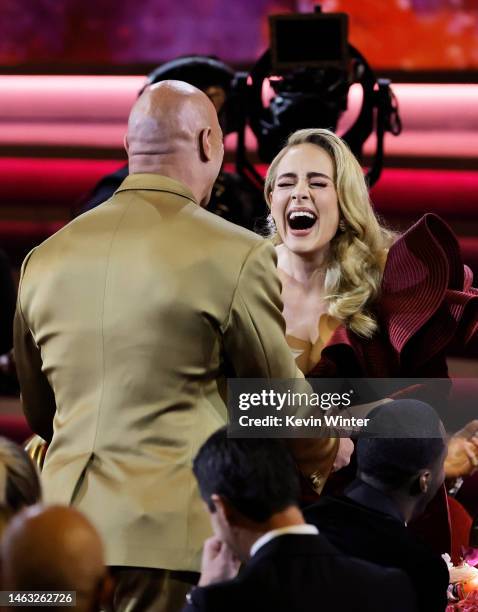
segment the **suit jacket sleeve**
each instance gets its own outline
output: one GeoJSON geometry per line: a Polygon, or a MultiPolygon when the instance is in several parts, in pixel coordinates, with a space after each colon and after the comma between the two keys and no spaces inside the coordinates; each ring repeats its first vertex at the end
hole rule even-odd
{"type": "Polygon", "coordinates": [[[203,587],[193,587],[187,598],[187,603],[181,612],[216,612],[228,610],[228,612],[242,611],[246,609],[249,592],[245,589],[241,588],[241,583],[234,580],[229,580],[222,583],[218,583],[203,587]]]}
{"type": "MultiPolygon", "coordinates": [[[[273,245],[268,241],[260,241],[250,252],[243,265],[234,294],[228,318],[223,326],[224,344],[227,357],[233,367],[235,376],[246,378],[286,379],[303,378],[303,375],[298,368],[285,338],[285,323],[282,315],[281,286],[276,270],[276,254],[273,245]]],[[[313,439],[300,439],[288,438],[286,442],[304,476],[311,478],[316,492],[320,492],[331,469],[338,449],[338,439],[329,438],[313,439]]]]}
{"type": "Polygon", "coordinates": [[[42,362],[40,350],[36,344],[22,309],[22,289],[25,272],[29,259],[29,255],[22,266],[17,305],[14,320],[14,357],[21,390],[22,407],[27,420],[33,431],[49,442],[53,432],[53,419],[56,408],[53,391],[42,369],[42,362]]]}

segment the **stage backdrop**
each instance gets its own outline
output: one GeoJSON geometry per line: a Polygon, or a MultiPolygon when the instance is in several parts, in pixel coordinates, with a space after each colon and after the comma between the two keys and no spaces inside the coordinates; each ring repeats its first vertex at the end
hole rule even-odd
{"type": "MultiPolygon", "coordinates": [[[[20,0],[0,0],[0,66],[24,70],[44,65],[54,70],[76,71],[81,65],[100,70],[112,66],[127,66],[157,64],[181,55],[193,53],[215,55],[230,63],[252,64],[268,45],[268,14],[294,11],[309,12],[315,3],[311,0],[160,0],[20,0]]],[[[376,69],[435,70],[455,70],[478,69],[478,0],[323,0],[322,5],[325,11],[346,11],[351,19],[351,40],[376,69]]]]}

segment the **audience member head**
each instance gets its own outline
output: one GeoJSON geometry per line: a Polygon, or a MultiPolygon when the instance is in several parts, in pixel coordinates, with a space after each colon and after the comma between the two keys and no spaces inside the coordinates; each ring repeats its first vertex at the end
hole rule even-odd
{"type": "MultiPolygon", "coordinates": [[[[112,583],[105,569],[102,544],[99,536],[93,526],[83,515],[73,508],[56,506],[44,507],[38,505],[25,509],[13,518],[5,531],[1,547],[1,556],[2,588],[9,590],[64,591],[76,591],[76,610],[91,612],[99,610],[101,606],[108,603],[112,588],[112,583]]],[[[71,609],[66,606],[64,608],[52,607],[52,610],[71,609]]]]}
{"type": "Polygon", "coordinates": [[[180,181],[190,189],[199,203],[204,206],[208,203],[214,183],[220,170],[224,153],[222,133],[214,105],[204,93],[192,85],[179,81],[165,80],[146,88],[134,105],[129,116],[128,129],[125,144],[129,159],[129,169],[131,174],[142,173],[152,173],[161,174],[180,181]]]}
{"type": "Polygon", "coordinates": [[[434,409],[429,404],[416,400],[404,399],[390,402],[377,407],[369,415],[371,422],[369,426],[379,437],[362,438],[357,442],[356,449],[359,478],[375,488],[382,490],[399,505],[406,521],[421,514],[444,482],[444,466],[447,450],[444,427],[434,409]]]}
{"type": "Polygon", "coordinates": [[[41,491],[39,477],[36,468],[25,451],[18,445],[5,438],[0,437],[0,535],[11,518],[24,507],[37,503],[41,497],[41,491]]]}
{"type": "Polygon", "coordinates": [[[235,74],[233,69],[215,57],[199,55],[189,55],[172,60],[163,64],[156,68],[148,75],[146,87],[164,80],[174,80],[183,81],[196,87],[205,93],[213,104],[217,112],[223,132],[228,133],[233,126],[227,110],[235,74]]]}
{"type": "Polygon", "coordinates": [[[299,494],[299,485],[295,466],[287,450],[279,440],[269,439],[228,438],[226,428],[217,431],[203,444],[194,461],[193,470],[198,482],[201,495],[207,505],[215,534],[228,545],[241,560],[247,560],[252,545],[262,534],[273,529],[290,525],[303,523],[303,518],[297,506],[299,494]]]}

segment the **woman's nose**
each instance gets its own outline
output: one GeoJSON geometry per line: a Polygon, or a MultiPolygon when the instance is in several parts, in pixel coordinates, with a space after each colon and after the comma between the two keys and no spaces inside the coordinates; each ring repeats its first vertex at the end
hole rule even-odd
{"type": "Polygon", "coordinates": [[[307,189],[306,185],[302,184],[297,184],[292,194],[292,198],[299,201],[304,199],[308,199],[309,197],[308,189],[307,189]]]}

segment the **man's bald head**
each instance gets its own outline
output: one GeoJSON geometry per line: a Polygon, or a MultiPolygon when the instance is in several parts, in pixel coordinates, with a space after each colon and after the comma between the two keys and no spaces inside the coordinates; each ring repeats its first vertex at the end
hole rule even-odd
{"type": "Polygon", "coordinates": [[[104,562],[102,542],[96,530],[84,516],[73,508],[56,506],[44,507],[38,505],[29,507],[15,516],[4,533],[1,545],[1,554],[2,588],[12,590],[47,590],[51,591],[66,590],[76,591],[76,610],[95,610],[93,602],[99,598],[104,585],[106,572],[104,562]]]}
{"type": "Polygon", "coordinates": [[[130,113],[126,143],[129,159],[130,173],[150,172],[169,176],[187,184],[201,203],[210,191],[220,169],[223,157],[222,133],[214,105],[202,91],[187,83],[181,81],[165,80],[146,88],[134,105],[130,113]]]}

